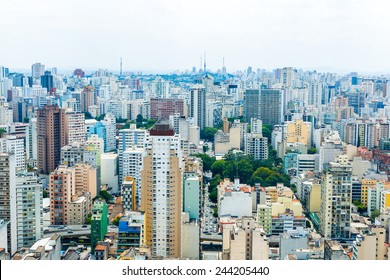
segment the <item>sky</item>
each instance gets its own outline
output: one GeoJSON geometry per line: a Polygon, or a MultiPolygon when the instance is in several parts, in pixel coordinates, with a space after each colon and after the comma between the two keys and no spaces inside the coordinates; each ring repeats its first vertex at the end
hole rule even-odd
{"type": "Polygon", "coordinates": [[[56,67],[60,70],[80,68],[87,70],[106,68],[113,71],[119,71],[119,63],[122,56],[124,71],[154,71],[159,72],[189,69],[200,66],[201,57],[206,51],[207,67],[213,71],[222,68],[223,57],[228,71],[242,70],[248,67],[270,69],[288,66],[306,69],[323,69],[331,71],[390,72],[390,18],[388,14],[390,3],[384,0],[198,0],[93,0],[60,0],[14,0],[10,1],[0,0],[0,64],[11,69],[30,69],[33,63],[40,62],[49,67],[56,67]]]}

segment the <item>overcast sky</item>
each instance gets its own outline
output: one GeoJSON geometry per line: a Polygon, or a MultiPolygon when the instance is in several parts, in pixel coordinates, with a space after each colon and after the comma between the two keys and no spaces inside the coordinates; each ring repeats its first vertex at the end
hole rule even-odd
{"type": "Polygon", "coordinates": [[[207,68],[214,70],[221,68],[223,56],[228,70],[243,69],[247,67],[271,69],[278,67],[291,66],[301,68],[328,68],[338,70],[352,70],[370,72],[390,71],[390,29],[389,2],[384,0],[182,0],[89,0],[41,0],[37,1],[25,0],[0,0],[0,64],[13,69],[30,69],[32,63],[40,62],[49,67],[55,66],[59,69],[72,69],[80,67],[84,69],[106,68],[119,72],[119,60],[123,57],[123,70],[165,71],[190,69],[194,66],[199,67],[201,54],[207,52],[207,68]]]}

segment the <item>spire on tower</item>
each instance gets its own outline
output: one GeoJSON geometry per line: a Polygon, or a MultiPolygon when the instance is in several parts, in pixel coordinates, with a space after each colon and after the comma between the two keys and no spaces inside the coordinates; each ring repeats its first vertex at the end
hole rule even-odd
{"type": "Polygon", "coordinates": [[[206,51],[204,54],[204,71],[206,74],[206,51]]]}
{"type": "Polygon", "coordinates": [[[120,59],[120,76],[122,76],[122,56],[120,59]]]}

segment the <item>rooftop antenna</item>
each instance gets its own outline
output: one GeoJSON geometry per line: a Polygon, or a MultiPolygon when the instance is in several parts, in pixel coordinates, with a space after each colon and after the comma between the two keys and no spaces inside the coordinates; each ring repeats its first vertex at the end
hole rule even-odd
{"type": "Polygon", "coordinates": [[[202,56],[200,56],[200,68],[199,68],[201,71],[202,67],[202,56]]]}
{"type": "Polygon", "coordinates": [[[122,56],[120,59],[120,76],[122,76],[122,56]]]}
{"type": "Polygon", "coordinates": [[[204,72],[206,72],[206,52],[204,52],[204,72]]]}
{"type": "Polygon", "coordinates": [[[225,60],[223,56],[223,69],[225,66],[225,60]]]}

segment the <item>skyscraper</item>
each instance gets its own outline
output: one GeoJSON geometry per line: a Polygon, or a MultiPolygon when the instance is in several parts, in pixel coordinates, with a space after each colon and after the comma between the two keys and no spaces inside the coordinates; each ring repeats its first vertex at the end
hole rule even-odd
{"type": "Polygon", "coordinates": [[[0,196],[0,204],[2,208],[0,212],[0,220],[4,220],[7,224],[7,251],[12,254],[16,252],[17,248],[17,233],[16,210],[16,201],[11,199],[12,197],[16,197],[16,180],[15,169],[16,165],[15,160],[15,155],[12,153],[0,153],[0,167],[2,172],[0,172],[0,190],[2,194],[0,196]]]}
{"type": "Polygon", "coordinates": [[[262,120],[263,124],[267,124],[271,125],[280,124],[282,119],[282,96],[280,90],[266,89],[261,89],[259,97],[259,118],[262,120]]]}
{"type": "Polygon", "coordinates": [[[88,112],[89,108],[89,106],[94,105],[96,105],[97,96],[93,86],[86,86],[80,94],[80,102],[81,112],[88,112]]]}
{"type": "Polygon", "coordinates": [[[68,224],[69,218],[69,209],[68,211],[69,204],[72,200],[72,197],[75,193],[75,169],[64,166],[59,166],[55,171],[50,174],[49,188],[50,192],[50,213],[51,225],[64,225],[68,224]]]}
{"type": "Polygon", "coordinates": [[[340,239],[348,239],[350,236],[350,231],[352,196],[352,167],[348,160],[347,155],[339,155],[334,162],[330,162],[328,170],[325,171],[322,182],[321,195],[321,205],[320,212],[321,232],[325,238],[340,239]]]}
{"type": "Polygon", "coordinates": [[[48,174],[53,171],[54,171],[60,162],[61,158],[61,149],[66,143],[66,137],[67,133],[65,117],[65,111],[57,106],[45,106],[45,107],[37,111],[37,129],[38,151],[38,171],[41,173],[48,174]]]}
{"type": "Polygon", "coordinates": [[[68,133],[66,135],[66,142],[70,144],[74,143],[75,142],[84,143],[85,141],[86,136],[85,127],[85,116],[83,113],[71,112],[67,112],[66,115],[66,128],[68,133]]]}
{"type": "Polygon", "coordinates": [[[41,80],[41,76],[44,75],[45,67],[46,66],[40,63],[36,63],[32,65],[32,79],[34,84],[36,84],[40,82],[41,80]]]}
{"type": "Polygon", "coordinates": [[[196,86],[190,90],[189,112],[189,116],[193,118],[194,118],[194,124],[198,126],[201,130],[205,128],[206,126],[206,91],[204,87],[202,86],[196,86]]]}
{"type": "Polygon", "coordinates": [[[178,112],[181,116],[184,115],[184,100],[182,99],[164,98],[166,99],[160,98],[151,98],[150,103],[150,116],[152,119],[167,120],[168,120],[170,115],[172,115],[178,112]]]}
{"type": "Polygon", "coordinates": [[[164,257],[180,257],[181,248],[180,242],[181,230],[182,188],[182,170],[181,172],[182,159],[180,145],[180,138],[175,133],[172,127],[167,124],[157,123],[150,131],[150,139],[146,151],[147,155],[144,159],[144,168],[142,172],[142,187],[141,210],[145,212],[145,242],[147,246],[151,246],[153,255],[164,257]]]}
{"type": "Polygon", "coordinates": [[[38,240],[42,238],[43,234],[43,209],[42,200],[43,198],[42,185],[38,177],[33,173],[24,173],[16,175],[16,190],[15,203],[10,203],[16,207],[13,210],[16,216],[17,228],[17,248],[26,247],[30,247],[38,240]]]}
{"type": "Polygon", "coordinates": [[[41,76],[41,84],[43,88],[46,88],[48,93],[50,93],[52,90],[54,86],[53,85],[53,74],[52,76],[51,71],[46,71],[45,70],[44,75],[41,76]]]}
{"type": "Polygon", "coordinates": [[[99,241],[103,241],[105,236],[107,232],[108,218],[108,210],[106,202],[103,200],[99,199],[95,201],[94,206],[92,211],[91,228],[91,248],[92,254],[95,250],[95,248],[98,242],[99,241]]]}
{"type": "Polygon", "coordinates": [[[259,90],[255,89],[248,89],[245,91],[244,98],[244,115],[247,123],[251,122],[251,118],[258,118],[259,116],[259,90]]]}

